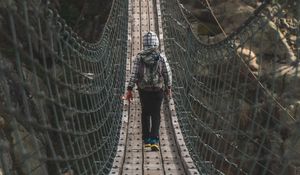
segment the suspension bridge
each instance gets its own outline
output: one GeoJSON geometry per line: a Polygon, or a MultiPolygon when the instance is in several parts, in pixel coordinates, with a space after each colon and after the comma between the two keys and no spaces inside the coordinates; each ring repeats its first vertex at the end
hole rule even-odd
{"type": "Polygon", "coordinates": [[[284,100],[285,95],[283,81],[293,82],[291,86],[296,86],[299,78],[297,54],[283,49],[285,43],[281,35],[269,27],[271,22],[282,14],[282,6],[276,6],[266,1],[237,29],[221,41],[209,45],[202,42],[194,35],[180,3],[176,0],[113,0],[110,13],[100,39],[95,44],[84,40],[73,31],[49,1],[12,0],[0,2],[0,157],[0,174],[11,175],[52,175],[56,174],[69,175],[117,174],[130,175],[178,175],[192,174],[209,175],[272,175],[300,175],[299,160],[299,125],[296,106],[288,108],[291,104],[284,100]],[[130,103],[120,98],[124,95],[131,71],[133,58],[142,48],[142,35],[149,30],[157,32],[160,40],[160,49],[166,56],[172,68],[174,85],[172,98],[165,98],[161,111],[160,151],[154,152],[143,147],[141,132],[141,109],[137,91],[134,89],[134,100],[130,103]],[[272,32],[272,58],[268,58],[266,67],[262,66],[267,53],[263,52],[267,46],[263,39],[272,32]],[[278,60],[285,55],[284,64],[278,65],[278,60]],[[259,67],[253,67],[254,60],[259,67]],[[270,70],[267,77],[264,70],[270,70]]]}

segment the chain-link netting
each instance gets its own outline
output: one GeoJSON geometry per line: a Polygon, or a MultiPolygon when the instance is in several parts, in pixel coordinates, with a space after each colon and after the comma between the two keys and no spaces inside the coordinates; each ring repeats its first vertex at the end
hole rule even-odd
{"type": "Polygon", "coordinates": [[[278,24],[284,11],[280,5],[264,3],[235,31],[222,41],[208,45],[201,42],[194,35],[189,23],[183,14],[182,5],[176,0],[161,0],[166,54],[173,70],[174,86],[174,92],[173,96],[176,104],[176,109],[186,141],[192,156],[199,169],[205,169],[208,174],[253,174],[258,175],[270,174],[283,175],[299,173],[300,152],[299,131],[299,83],[298,60],[295,55],[295,49],[291,47],[282,34],[278,24]]]}
{"type": "MultiPolygon", "coordinates": [[[[115,154],[121,118],[122,104],[120,97],[124,90],[127,31],[127,0],[113,0],[112,8],[100,40],[93,44],[80,39],[51,6],[48,1],[7,0],[0,2],[0,172],[6,174],[107,174],[115,154]]],[[[210,45],[202,44],[193,34],[177,0],[162,0],[162,10],[166,52],[173,70],[174,86],[174,97],[178,115],[185,138],[194,160],[201,172],[205,171],[210,174],[297,174],[300,154],[299,131],[299,75],[298,70],[299,48],[291,48],[289,43],[285,40],[278,25],[279,17],[283,15],[281,6],[271,6],[264,2],[243,25],[221,42],[210,45]]],[[[296,27],[299,37],[299,23],[296,27]]]]}
{"type": "Polygon", "coordinates": [[[122,108],[121,96],[124,92],[127,37],[128,0],[114,0],[110,13],[100,39],[95,44],[84,41],[78,36],[71,29],[52,6],[51,1],[4,0],[0,2],[0,124],[0,171],[6,175],[15,174],[37,175],[72,174],[104,174],[109,173],[116,150],[118,139],[122,108]]]}

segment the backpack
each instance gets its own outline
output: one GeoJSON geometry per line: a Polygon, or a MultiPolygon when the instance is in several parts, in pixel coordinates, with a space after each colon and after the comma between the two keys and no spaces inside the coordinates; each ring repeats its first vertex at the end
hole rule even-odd
{"type": "Polygon", "coordinates": [[[163,88],[163,84],[162,67],[163,62],[162,58],[159,53],[155,52],[154,53],[142,54],[140,56],[140,65],[138,71],[138,86],[140,89],[149,90],[159,90],[163,88]]]}

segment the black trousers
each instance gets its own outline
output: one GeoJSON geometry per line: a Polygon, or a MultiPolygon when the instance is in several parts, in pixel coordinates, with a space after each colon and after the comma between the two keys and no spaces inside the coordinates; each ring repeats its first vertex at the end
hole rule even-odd
{"type": "Polygon", "coordinates": [[[142,122],[142,133],[143,139],[151,137],[159,138],[160,118],[161,118],[160,113],[161,106],[163,98],[163,91],[147,91],[139,90],[140,99],[142,110],[142,114],[141,118],[142,122]]]}

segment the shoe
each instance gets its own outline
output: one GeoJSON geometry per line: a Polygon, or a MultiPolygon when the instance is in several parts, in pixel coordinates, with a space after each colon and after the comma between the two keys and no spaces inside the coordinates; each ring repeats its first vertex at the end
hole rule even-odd
{"type": "Polygon", "coordinates": [[[159,151],[160,149],[159,148],[159,144],[157,143],[153,144],[151,144],[151,150],[154,151],[159,151]]]}
{"type": "Polygon", "coordinates": [[[151,150],[154,151],[159,151],[160,150],[159,147],[159,138],[151,138],[151,150]]]}
{"type": "Polygon", "coordinates": [[[145,139],[144,140],[144,144],[145,148],[150,147],[151,147],[151,138],[147,138],[145,139]]]}

